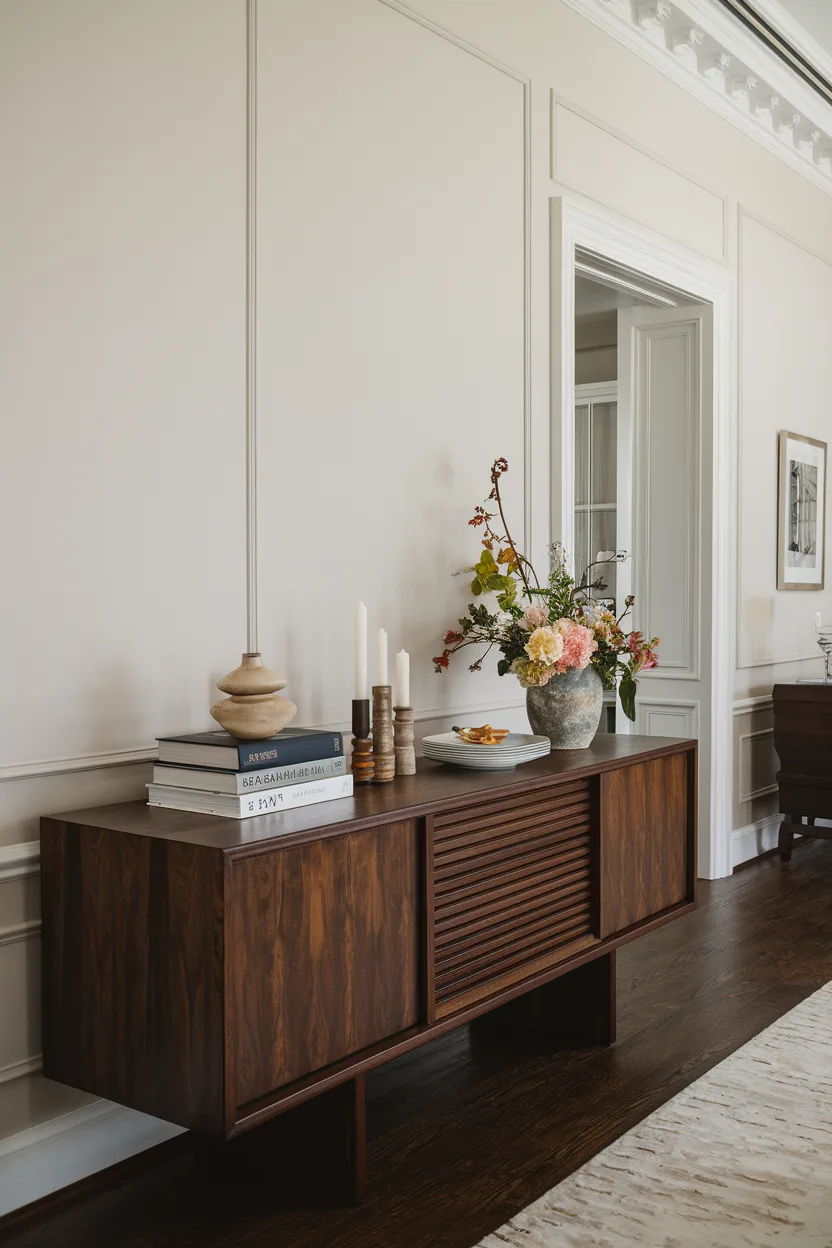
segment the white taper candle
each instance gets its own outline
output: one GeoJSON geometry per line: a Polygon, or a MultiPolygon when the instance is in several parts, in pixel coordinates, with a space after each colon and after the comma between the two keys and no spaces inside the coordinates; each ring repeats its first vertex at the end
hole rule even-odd
{"type": "Polygon", "coordinates": [[[396,654],[396,684],[394,705],[400,707],[410,707],[410,657],[407,651],[403,650],[396,654]]]}
{"type": "Polygon", "coordinates": [[[362,700],[368,698],[367,681],[367,608],[363,602],[359,602],[356,607],[355,614],[355,700],[362,700]]]}
{"type": "Polygon", "coordinates": [[[388,679],[388,640],[386,631],[379,628],[377,636],[377,669],[376,684],[379,686],[387,686],[389,682],[388,679]]]}

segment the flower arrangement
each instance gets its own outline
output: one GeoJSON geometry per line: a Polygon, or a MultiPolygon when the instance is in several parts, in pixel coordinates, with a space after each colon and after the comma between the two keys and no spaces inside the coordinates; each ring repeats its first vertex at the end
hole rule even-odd
{"type": "Polygon", "coordinates": [[[628,557],[622,552],[602,552],[577,584],[566,565],[565,550],[559,545],[552,546],[549,579],[542,586],[530,561],[516,547],[505,520],[499,482],[509,465],[504,458],[497,458],[491,468],[492,489],[484,506],[477,506],[469,525],[481,531],[482,553],[472,569],[471,591],[477,599],[490,592],[496,595],[496,611],[483,602],[470,604],[457,629],[448,629],[443,637],[444,651],[433,660],[437,673],[447,669],[452,655],[470,645],[487,645],[486,652],[470,665],[470,671],[480,671],[485,657],[495,645],[502,655],[497,665],[499,675],[514,673],[523,688],[546,685],[556,675],[594,665],[606,689],[618,688],[622,708],[629,719],[635,720],[636,678],[640,672],[657,666],[658,637],[646,641],[640,631],[625,632],[622,623],[634,605],[634,596],[626,597],[624,611],[617,617],[604,604],[591,600],[588,592],[607,588],[601,577],[592,580],[593,571],[603,563],[619,562],[628,557]],[[496,511],[488,510],[488,503],[496,504],[496,511]]]}

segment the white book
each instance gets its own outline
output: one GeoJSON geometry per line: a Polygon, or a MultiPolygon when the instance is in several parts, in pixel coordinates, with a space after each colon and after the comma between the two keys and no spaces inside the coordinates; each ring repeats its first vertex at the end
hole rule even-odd
{"type": "Polygon", "coordinates": [[[284,786],[242,795],[217,793],[148,783],[148,804],[173,809],[240,819],[351,796],[353,792],[353,778],[351,774],[326,778],[308,783],[284,786]]]}
{"type": "Polygon", "coordinates": [[[177,766],[159,763],[155,764],[153,774],[153,784],[218,793],[243,794],[295,784],[307,783],[333,776],[345,776],[347,769],[347,759],[343,754],[335,757],[309,762],[237,772],[221,771],[190,766],[177,766]]]}

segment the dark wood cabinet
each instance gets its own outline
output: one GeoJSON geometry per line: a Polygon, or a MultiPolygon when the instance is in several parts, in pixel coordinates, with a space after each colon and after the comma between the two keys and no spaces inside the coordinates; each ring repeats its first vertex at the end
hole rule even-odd
{"type": "Polygon", "coordinates": [[[695,819],[693,808],[696,791],[693,775],[693,755],[678,754],[665,758],[655,759],[605,774],[600,779],[601,872],[600,934],[603,939],[631,927],[653,914],[682,903],[687,897],[691,877],[696,873],[689,830],[695,819]]]}
{"type": "Polygon", "coordinates": [[[362,1158],[360,1097],[365,1071],[549,983],[534,1011],[551,1011],[561,976],[571,1015],[585,1013],[598,1035],[614,1035],[614,950],[619,944],[685,912],[695,904],[695,743],[605,734],[588,750],[554,754],[510,773],[467,771],[421,762],[416,776],[358,790],[354,798],[240,822],[158,809],[136,802],[42,819],[44,1072],[47,1076],[206,1134],[226,1139],[325,1092],[351,1141],[350,1156],[362,1158]]]}
{"type": "Polygon", "coordinates": [[[795,833],[832,840],[832,829],[815,825],[815,819],[832,820],[832,684],[776,684],[773,691],[774,719],[774,744],[781,763],[777,776],[779,794],[779,810],[785,814],[779,833],[779,848],[782,861],[787,862],[791,857],[795,833]]]}
{"type": "Polygon", "coordinates": [[[236,1034],[234,1074],[235,1104],[240,1106],[416,1024],[419,1020],[419,915],[420,831],[417,822],[408,820],[232,862],[229,967],[236,1034]]]}

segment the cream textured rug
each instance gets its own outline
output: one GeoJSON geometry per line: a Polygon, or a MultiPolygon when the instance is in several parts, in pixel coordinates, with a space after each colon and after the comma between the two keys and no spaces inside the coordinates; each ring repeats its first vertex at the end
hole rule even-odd
{"type": "Polygon", "coordinates": [[[828,984],[631,1130],[507,1224],[481,1242],[480,1248],[701,1248],[832,1248],[832,984],[828,984]]]}

